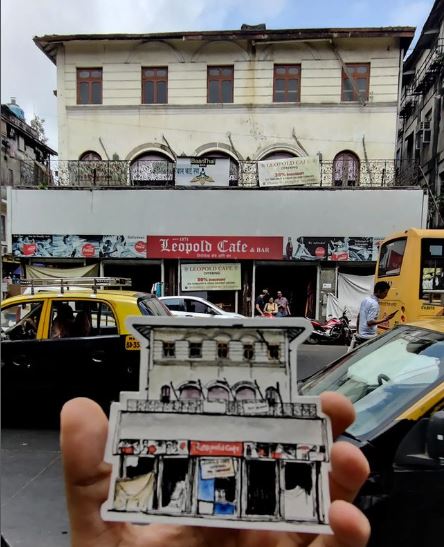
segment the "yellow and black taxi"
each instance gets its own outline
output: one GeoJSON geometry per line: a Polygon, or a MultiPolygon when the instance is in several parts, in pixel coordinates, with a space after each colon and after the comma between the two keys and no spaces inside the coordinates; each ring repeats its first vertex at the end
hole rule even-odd
{"type": "Polygon", "coordinates": [[[404,546],[423,546],[431,547],[444,545],[444,399],[444,318],[418,321],[409,325],[405,324],[371,340],[301,383],[301,394],[306,395],[317,395],[325,391],[335,391],[343,394],[353,402],[357,418],[342,438],[360,447],[370,463],[371,474],[355,502],[365,512],[373,525],[370,545],[387,547],[404,546]]]}
{"type": "Polygon", "coordinates": [[[2,370],[2,418],[4,422],[26,416],[26,422],[31,422],[34,415],[50,415],[57,418],[59,409],[66,400],[76,396],[88,396],[106,406],[117,397],[120,391],[138,389],[139,343],[127,330],[125,319],[131,315],[171,315],[170,311],[152,294],[123,289],[127,281],[123,278],[77,279],[74,286],[65,286],[68,281],[41,280],[32,282],[30,293],[5,299],[1,304],[2,370]],[[98,287],[116,285],[122,289],[102,289],[98,287]]]}

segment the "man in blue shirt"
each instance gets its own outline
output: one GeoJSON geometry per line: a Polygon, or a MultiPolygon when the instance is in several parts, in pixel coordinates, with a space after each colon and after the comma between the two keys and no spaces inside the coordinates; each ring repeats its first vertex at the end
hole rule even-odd
{"type": "Polygon", "coordinates": [[[394,317],[397,312],[397,310],[381,319],[378,319],[380,311],[379,300],[385,299],[390,289],[390,285],[384,281],[380,281],[375,284],[374,289],[374,294],[365,298],[361,304],[357,324],[357,332],[360,337],[365,338],[370,338],[376,335],[378,325],[387,321],[394,317]]]}

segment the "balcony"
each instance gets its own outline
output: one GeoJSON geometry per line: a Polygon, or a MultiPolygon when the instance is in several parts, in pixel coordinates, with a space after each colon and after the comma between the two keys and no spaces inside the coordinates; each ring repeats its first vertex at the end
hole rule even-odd
{"type": "MultiPolygon", "coordinates": [[[[126,189],[157,188],[168,189],[193,190],[197,186],[181,186],[176,183],[176,167],[173,162],[160,160],[147,160],[134,163],[120,160],[102,161],[52,160],[49,167],[42,168],[37,162],[30,160],[22,160],[18,187],[29,188],[92,189],[126,189]]],[[[273,189],[305,188],[384,187],[413,186],[418,184],[418,173],[417,164],[411,160],[398,161],[381,159],[357,162],[345,162],[340,165],[332,161],[320,161],[320,182],[290,186],[274,186],[273,189]]],[[[240,161],[236,163],[232,162],[226,184],[222,186],[214,185],[210,188],[233,190],[241,188],[259,188],[258,161],[240,161]]]]}
{"type": "Polygon", "coordinates": [[[444,38],[439,38],[431,48],[429,53],[421,65],[417,69],[414,77],[410,84],[404,87],[404,92],[401,101],[401,108],[400,113],[401,117],[408,118],[415,110],[418,103],[416,97],[424,94],[430,89],[438,76],[444,64],[444,38]],[[409,107],[413,105],[413,110],[409,107]]]}

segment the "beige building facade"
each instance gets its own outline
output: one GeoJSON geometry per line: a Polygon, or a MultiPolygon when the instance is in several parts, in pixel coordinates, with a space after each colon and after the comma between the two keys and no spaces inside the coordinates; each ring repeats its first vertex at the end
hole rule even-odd
{"type": "Polygon", "coordinates": [[[246,315],[253,315],[255,298],[262,287],[285,292],[293,315],[325,316],[328,293],[336,293],[339,273],[373,274],[378,242],[390,232],[423,225],[425,200],[408,163],[395,161],[398,97],[403,57],[415,33],[412,27],[343,29],[269,29],[244,25],[241,30],[129,35],[80,35],[35,37],[35,43],[57,67],[59,158],[53,165],[55,190],[38,196],[25,190],[10,194],[17,211],[9,225],[13,252],[27,263],[73,264],[99,262],[102,274],[131,276],[134,288],[148,291],[160,282],[161,292],[167,296],[189,291],[180,277],[185,264],[241,263],[241,275],[236,289],[201,290],[198,295],[246,315]],[[32,218],[32,227],[23,213],[29,200],[42,199],[54,213],[48,217],[43,207],[32,218]],[[214,245],[210,253],[169,252],[184,240],[192,249],[214,245]],[[227,241],[234,247],[241,241],[242,252],[221,252],[227,241]],[[380,214],[384,222],[374,222],[380,214]]]}

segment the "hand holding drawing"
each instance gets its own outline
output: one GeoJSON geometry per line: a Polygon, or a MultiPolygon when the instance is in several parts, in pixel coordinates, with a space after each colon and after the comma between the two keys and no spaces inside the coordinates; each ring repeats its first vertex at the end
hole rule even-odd
{"type": "MultiPolygon", "coordinates": [[[[247,547],[259,545],[263,547],[365,547],[370,531],[368,521],[361,512],[350,503],[368,476],[369,469],[368,464],[360,450],[347,442],[336,442],[332,448],[330,486],[333,503],[330,510],[330,523],[334,536],[319,536],[304,534],[221,529],[185,526],[162,525],[136,526],[125,523],[105,522],[100,517],[100,505],[107,498],[111,466],[103,462],[103,458],[108,426],[107,418],[97,404],[87,399],[74,399],[64,406],[61,416],[61,443],[65,474],[66,494],[71,527],[71,546],[76,547],[172,547],[221,547],[230,546],[247,547]]],[[[321,396],[323,411],[331,417],[333,433],[336,437],[354,421],[354,411],[350,402],[339,394],[326,393],[321,396]]]]}

